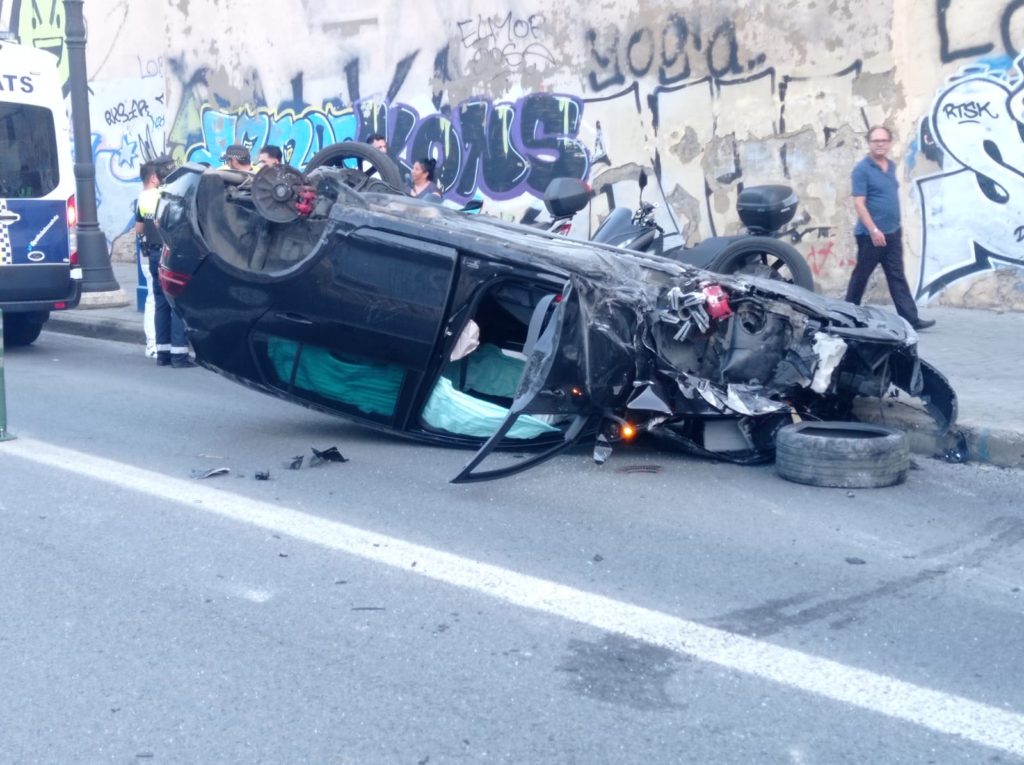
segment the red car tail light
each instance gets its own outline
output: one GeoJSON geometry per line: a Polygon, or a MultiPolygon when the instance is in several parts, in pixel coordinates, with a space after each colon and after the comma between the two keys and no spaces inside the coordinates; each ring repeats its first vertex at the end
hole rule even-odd
{"type": "Polygon", "coordinates": [[[159,281],[164,294],[170,297],[177,297],[183,294],[191,278],[191,275],[173,271],[161,265],[159,269],[159,281]]]}

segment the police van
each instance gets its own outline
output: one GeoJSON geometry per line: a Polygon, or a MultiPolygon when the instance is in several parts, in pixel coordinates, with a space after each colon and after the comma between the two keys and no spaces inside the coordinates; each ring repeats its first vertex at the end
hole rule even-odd
{"type": "Polygon", "coordinates": [[[77,256],[75,192],[69,128],[55,56],[45,51],[0,40],[0,309],[3,313],[4,339],[6,345],[28,345],[37,338],[51,311],[74,308],[80,300],[82,275],[77,256]]]}

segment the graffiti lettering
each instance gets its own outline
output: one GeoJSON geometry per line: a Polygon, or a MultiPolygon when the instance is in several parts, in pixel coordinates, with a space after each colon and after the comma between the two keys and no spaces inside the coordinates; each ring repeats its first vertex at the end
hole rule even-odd
{"type": "MultiPolygon", "coordinates": [[[[940,50],[940,58],[943,63],[966,59],[975,59],[993,53],[997,44],[991,40],[972,45],[955,48],[951,45],[950,30],[962,28],[962,24],[950,23],[948,16],[953,7],[954,0],[936,0],[936,13],[940,50]]],[[[1006,4],[999,16],[999,35],[1005,53],[1009,56],[1016,56],[1021,50],[1013,38],[1013,29],[1019,30],[1020,26],[1014,27],[1013,22],[1016,13],[1024,8],[1024,0],[1012,0],[1006,4]]],[[[975,13],[975,7],[967,0],[960,0],[962,13],[975,13]]]]}
{"type": "Polygon", "coordinates": [[[599,91],[625,84],[627,72],[634,80],[646,76],[657,61],[659,85],[671,85],[691,78],[709,75],[715,79],[752,71],[764,65],[767,56],[760,54],[741,60],[736,28],[732,21],[722,21],[707,38],[701,36],[701,27],[675,12],[665,17],[664,23],[632,30],[626,35],[614,28],[603,30],[587,29],[585,36],[592,62],[587,78],[592,90],[599,91]]]}
{"type": "Polygon", "coordinates": [[[625,83],[625,77],[619,65],[618,54],[619,32],[614,30],[611,33],[611,42],[603,48],[603,52],[598,52],[598,34],[596,30],[590,29],[586,33],[586,39],[590,47],[590,54],[601,73],[593,69],[588,74],[589,83],[592,90],[599,91],[625,83]],[[599,78],[603,75],[603,79],[599,78]]]}
{"type": "Polygon", "coordinates": [[[107,109],[104,113],[105,122],[108,126],[112,126],[125,123],[130,122],[141,117],[151,117],[148,102],[144,99],[131,99],[119,103],[111,109],[107,109]]]}
{"type": "Polygon", "coordinates": [[[1024,226],[1020,226],[1015,229],[1014,233],[1017,242],[1024,242],[1024,226]]]}
{"type": "Polygon", "coordinates": [[[738,46],[735,27],[731,21],[725,21],[715,31],[708,45],[707,56],[708,71],[714,78],[722,77],[728,74],[738,74],[743,71],[738,58],[738,46]],[[725,56],[723,61],[721,54],[724,49],[725,56]]]}
{"type": "Polygon", "coordinates": [[[997,119],[996,115],[991,112],[989,102],[984,103],[972,102],[956,104],[944,104],[943,111],[945,116],[962,121],[975,121],[982,116],[986,116],[992,119],[997,119]]]}
{"type": "Polygon", "coordinates": [[[476,17],[456,22],[464,49],[473,51],[471,62],[488,61],[517,70],[530,60],[552,63],[556,59],[542,41],[545,21],[543,14],[537,13],[525,18],[514,18],[510,11],[503,17],[498,16],[486,17],[479,13],[476,17]]]}
{"type": "Polygon", "coordinates": [[[510,11],[504,18],[496,17],[485,18],[479,14],[476,19],[467,19],[457,23],[464,47],[469,49],[481,42],[499,44],[530,39],[535,40],[540,39],[544,23],[544,14],[533,14],[526,19],[514,19],[510,11]]]}
{"type": "MultiPolygon", "coordinates": [[[[924,245],[918,291],[920,297],[931,298],[956,281],[1002,264],[1024,269],[1021,247],[1023,226],[1011,231],[1004,221],[1024,218],[1024,95],[1024,84],[1013,71],[977,73],[976,67],[955,80],[937,97],[931,115],[922,122],[920,134],[934,141],[932,152],[940,157],[942,173],[917,180],[924,223],[924,245]],[[983,125],[977,118],[985,116],[983,125]]],[[[1024,67],[1024,55],[1017,59],[1016,68],[1024,67]]]]}
{"type": "Polygon", "coordinates": [[[583,145],[577,140],[583,108],[582,101],[572,96],[542,93],[529,95],[514,103],[470,99],[449,112],[421,115],[411,106],[396,102],[363,101],[340,109],[332,102],[297,113],[291,109],[273,110],[268,108],[227,110],[206,105],[201,112],[201,135],[185,154],[190,161],[216,163],[227,146],[236,142],[253,148],[269,143],[281,146],[287,162],[302,168],[322,147],[341,140],[364,140],[369,134],[378,132],[388,136],[389,152],[395,159],[411,162],[423,156],[438,159],[439,181],[447,197],[463,201],[479,191],[495,199],[508,199],[527,193],[541,198],[552,178],[562,176],[587,177],[590,165],[583,145]]]}
{"type": "Polygon", "coordinates": [[[1024,0],[1014,0],[1008,3],[1001,17],[1001,36],[1004,48],[1008,55],[1013,56],[1020,52],[1024,51],[1024,40],[1019,47],[1013,38],[1011,31],[1015,29],[1019,33],[1023,25],[1019,23],[1014,27],[1013,21],[1018,11],[1024,11],[1024,0]]]}
{"type": "Polygon", "coordinates": [[[162,56],[155,59],[150,59],[143,61],[141,57],[136,56],[140,78],[162,77],[164,73],[164,61],[162,56]]]}

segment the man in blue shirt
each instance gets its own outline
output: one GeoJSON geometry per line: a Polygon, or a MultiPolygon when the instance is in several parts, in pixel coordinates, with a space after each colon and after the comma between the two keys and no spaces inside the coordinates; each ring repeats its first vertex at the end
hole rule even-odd
{"type": "Polygon", "coordinates": [[[853,200],[858,219],[854,232],[857,245],[857,261],[847,289],[846,300],[856,304],[860,303],[871,273],[881,263],[897,313],[915,329],[920,330],[933,326],[935,321],[920,318],[904,272],[899,200],[895,164],[887,157],[891,144],[891,133],[886,127],[877,126],[870,129],[868,134],[869,154],[854,167],[851,178],[853,200]]]}

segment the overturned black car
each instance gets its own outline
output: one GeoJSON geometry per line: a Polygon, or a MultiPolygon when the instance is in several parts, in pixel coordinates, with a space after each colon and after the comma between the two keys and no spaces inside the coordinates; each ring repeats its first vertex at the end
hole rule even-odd
{"type": "Polygon", "coordinates": [[[893,386],[921,399],[943,429],[956,419],[956,397],[943,377],[917,357],[915,332],[894,314],[823,297],[785,282],[710,273],[654,256],[560,237],[539,230],[455,211],[399,193],[393,172],[371,174],[342,162],[300,173],[288,167],[255,177],[187,164],[167,181],[158,215],[165,248],[160,283],[183,317],[199,363],[238,382],[307,406],[423,441],[479,450],[454,482],[499,478],[537,464],[585,438],[593,442],[595,459],[604,460],[615,444],[646,433],[687,452],[740,462],[771,460],[776,430],[795,419],[848,419],[855,397],[885,397],[893,386]],[[532,457],[487,471],[480,465],[494,449],[535,447],[532,457]]]}

